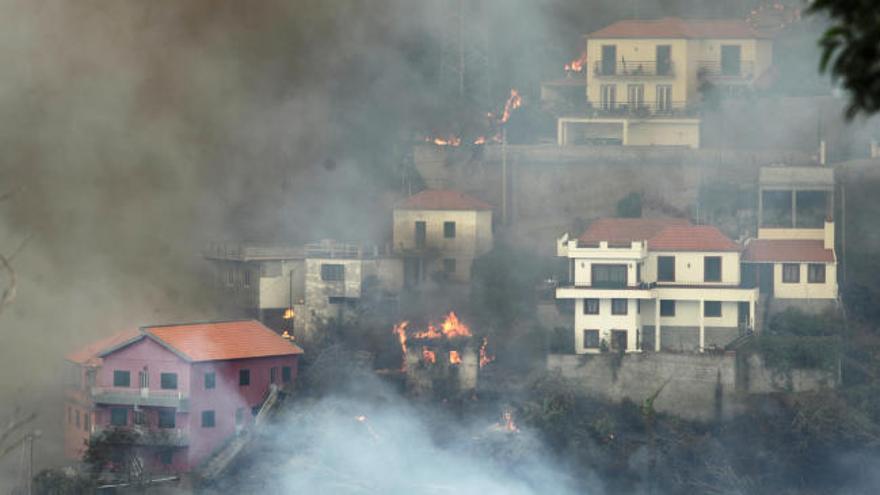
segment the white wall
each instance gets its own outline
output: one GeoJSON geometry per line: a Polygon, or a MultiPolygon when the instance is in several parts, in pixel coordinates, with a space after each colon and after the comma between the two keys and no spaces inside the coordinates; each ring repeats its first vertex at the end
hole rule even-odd
{"type": "Polygon", "coordinates": [[[738,285],[740,281],[740,252],[663,252],[651,251],[648,257],[647,266],[643,275],[645,282],[657,282],[657,260],[659,256],[675,256],[675,282],[661,282],[665,284],[672,284],[683,285],[696,284],[709,286],[714,285],[738,285]],[[721,282],[704,282],[704,259],[708,256],[721,256],[721,282]]]}
{"type": "Polygon", "coordinates": [[[598,349],[585,349],[583,339],[583,330],[599,330],[600,341],[604,339],[610,349],[611,341],[611,330],[628,330],[628,341],[627,346],[628,350],[636,350],[636,332],[639,327],[637,308],[637,303],[635,299],[628,299],[628,310],[626,315],[612,315],[611,311],[612,307],[611,299],[600,299],[599,315],[585,315],[583,311],[584,299],[575,301],[575,353],[598,352],[598,349]]]}
{"type": "Polygon", "coordinates": [[[680,119],[676,121],[664,120],[646,120],[629,120],[627,128],[625,145],[640,146],[686,146],[690,148],[700,148],[700,121],[696,119],[680,119]]]}
{"type": "Polygon", "coordinates": [[[305,260],[289,260],[287,261],[276,261],[264,262],[259,279],[259,309],[280,309],[288,307],[291,297],[291,286],[290,282],[291,270],[293,274],[293,304],[301,303],[305,297],[305,260]]]}
{"type": "Polygon", "coordinates": [[[800,277],[798,283],[783,283],[782,279],[783,267],[783,263],[776,263],[773,268],[774,276],[774,298],[783,299],[836,299],[837,295],[836,270],[836,263],[826,263],[825,283],[808,283],[808,263],[800,263],[800,277]]]}

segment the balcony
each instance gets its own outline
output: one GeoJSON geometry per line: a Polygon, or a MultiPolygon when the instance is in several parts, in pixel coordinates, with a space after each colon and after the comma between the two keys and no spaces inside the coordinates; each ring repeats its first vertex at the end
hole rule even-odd
{"type": "Polygon", "coordinates": [[[715,61],[703,60],[698,62],[698,68],[697,72],[698,78],[721,81],[729,81],[733,82],[740,81],[744,82],[752,80],[756,78],[754,61],[738,61],[738,63],[723,63],[720,61],[715,61]]]}
{"type": "Polygon", "coordinates": [[[91,399],[97,404],[118,405],[164,407],[174,408],[181,412],[189,412],[189,397],[181,391],[175,390],[159,390],[128,388],[102,387],[92,387],[90,393],[91,399]]]}
{"type": "Polygon", "coordinates": [[[103,435],[107,434],[106,438],[109,443],[146,446],[184,447],[189,445],[189,437],[183,429],[178,428],[156,429],[152,429],[140,426],[130,426],[120,427],[107,425],[105,426],[95,426],[93,432],[93,436],[103,435]]]}
{"type": "Polygon", "coordinates": [[[648,102],[632,103],[611,103],[605,102],[592,107],[587,110],[588,117],[615,117],[638,118],[672,118],[695,117],[699,114],[697,106],[681,101],[682,102],[646,103],[648,102]]]}
{"type": "Polygon", "coordinates": [[[638,77],[654,77],[667,78],[674,77],[674,66],[671,60],[665,63],[654,61],[635,61],[619,60],[615,61],[605,60],[599,60],[594,63],[593,73],[597,77],[627,77],[631,78],[638,77]]]}

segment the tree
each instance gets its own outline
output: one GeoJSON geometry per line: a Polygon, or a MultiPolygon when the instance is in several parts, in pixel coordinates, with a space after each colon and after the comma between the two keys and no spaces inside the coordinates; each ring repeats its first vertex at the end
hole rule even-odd
{"type": "Polygon", "coordinates": [[[822,49],[820,68],[821,72],[830,72],[833,80],[838,81],[850,92],[851,100],[846,112],[847,118],[852,118],[860,113],[870,115],[880,111],[880,40],[880,4],[873,0],[814,0],[808,9],[808,13],[815,15],[825,14],[831,19],[832,25],[825,32],[819,42],[822,49]]]}

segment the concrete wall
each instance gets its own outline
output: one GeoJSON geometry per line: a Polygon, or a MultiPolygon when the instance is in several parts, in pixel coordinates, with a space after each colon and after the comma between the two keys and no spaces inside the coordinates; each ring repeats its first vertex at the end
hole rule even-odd
{"type": "Polygon", "coordinates": [[[676,121],[670,119],[656,120],[646,119],[644,120],[630,120],[627,128],[625,145],[632,146],[685,146],[691,148],[700,148],[700,122],[696,119],[683,119],[676,121]]]}
{"type": "Polygon", "coordinates": [[[718,418],[729,418],[743,412],[743,401],[748,394],[814,390],[823,387],[833,387],[836,382],[833,374],[812,370],[794,370],[791,380],[776,376],[772,371],[767,369],[758,357],[738,361],[735,353],[715,354],[693,354],[647,353],[620,356],[607,353],[598,355],[548,355],[547,370],[560,372],[562,376],[570,380],[580,393],[616,402],[628,399],[640,404],[663,387],[654,404],[655,410],[689,419],[706,421],[718,418]]]}
{"type": "Polygon", "coordinates": [[[291,275],[293,279],[293,289],[292,298],[294,305],[305,300],[305,260],[271,261],[262,262],[259,281],[259,309],[280,309],[289,307],[291,297],[291,275]]]}

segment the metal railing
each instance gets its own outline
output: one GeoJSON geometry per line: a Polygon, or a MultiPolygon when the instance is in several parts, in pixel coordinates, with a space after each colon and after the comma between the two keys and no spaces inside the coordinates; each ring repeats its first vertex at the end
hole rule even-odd
{"type": "Polygon", "coordinates": [[[721,61],[713,60],[703,60],[698,62],[698,67],[697,71],[698,77],[702,77],[716,79],[751,79],[756,78],[754,61],[740,61],[739,64],[730,64],[724,65],[721,61]]]}
{"type": "Polygon", "coordinates": [[[598,77],[670,77],[674,76],[674,66],[672,61],[665,62],[651,61],[633,61],[622,59],[611,63],[607,60],[599,60],[594,63],[594,75],[598,77]]]}
{"type": "Polygon", "coordinates": [[[123,426],[102,425],[93,427],[93,435],[101,435],[107,432],[112,432],[119,431],[129,433],[126,435],[118,435],[113,437],[114,441],[128,443],[134,445],[157,446],[168,446],[181,447],[189,445],[190,441],[189,437],[185,430],[178,428],[149,428],[142,426],[123,426]]]}
{"type": "Polygon", "coordinates": [[[158,390],[135,388],[101,387],[91,387],[90,392],[91,397],[96,403],[112,405],[150,406],[157,407],[172,407],[184,412],[189,410],[189,397],[181,391],[175,390],[158,390]]]}
{"type": "Polygon", "coordinates": [[[601,103],[591,107],[588,111],[589,116],[629,117],[646,118],[650,117],[659,118],[664,118],[694,116],[698,114],[698,110],[696,106],[683,102],[647,102],[631,103],[627,102],[619,103],[601,103]]]}

